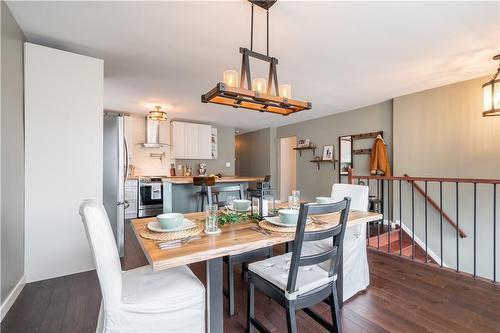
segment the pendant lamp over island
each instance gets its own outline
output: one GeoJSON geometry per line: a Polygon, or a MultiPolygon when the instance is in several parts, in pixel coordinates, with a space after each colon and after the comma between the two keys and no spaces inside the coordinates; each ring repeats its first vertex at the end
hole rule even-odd
{"type": "Polygon", "coordinates": [[[296,112],[311,109],[311,102],[295,100],[291,98],[291,86],[287,84],[278,85],[277,69],[278,59],[269,56],[269,9],[277,0],[248,0],[252,3],[251,8],[251,48],[240,48],[240,52],[242,59],[241,73],[238,80],[238,72],[234,70],[226,70],[223,74],[223,82],[219,82],[213,89],[201,96],[202,103],[212,103],[230,106],[237,108],[243,108],[255,110],[262,112],[269,112],[279,114],[286,116],[296,112]],[[254,4],[266,10],[267,16],[267,50],[266,55],[253,51],[253,24],[254,4]],[[262,78],[252,78],[249,65],[250,57],[269,63],[269,72],[268,79],[262,78]]]}
{"type": "Polygon", "coordinates": [[[493,60],[499,60],[499,66],[495,75],[486,83],[482,85],[483,91],[483,109],[482,116],[500,116],[500,54],[499,54],[495,56],[494,55],[493,60]]]}

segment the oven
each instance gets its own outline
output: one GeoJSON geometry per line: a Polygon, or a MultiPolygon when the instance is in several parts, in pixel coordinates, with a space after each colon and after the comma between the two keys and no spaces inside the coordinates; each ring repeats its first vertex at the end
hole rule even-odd
{"type": "Polygon", "coordinates": [[[145,217],[155,216],[163,213],[163,184],[161,178],[141,178],[139,181],[139,195],[138,218],[145,217]]]}

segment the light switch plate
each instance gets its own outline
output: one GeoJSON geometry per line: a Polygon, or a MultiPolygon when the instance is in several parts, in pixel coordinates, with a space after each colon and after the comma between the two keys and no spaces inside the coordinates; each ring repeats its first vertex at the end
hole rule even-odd
{"type": "Polygon", "coordinates": [[[226,166],[227,168],[231,167],[231,163],[230,162],[226,162],[226,166]]]}

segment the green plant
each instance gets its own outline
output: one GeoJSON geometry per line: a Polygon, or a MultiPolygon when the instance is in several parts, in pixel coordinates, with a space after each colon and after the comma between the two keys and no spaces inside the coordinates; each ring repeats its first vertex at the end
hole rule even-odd
{"type": "Polygon", "coordinates": [[[221,212],[218,217],[218,221],[220,225],[230,224],[234,224],[239,222],[251,220],[255,220],[259,221],[263,218],[258,214],[242,213],[244,214],[233,213],[229,213],[221,212]]]}

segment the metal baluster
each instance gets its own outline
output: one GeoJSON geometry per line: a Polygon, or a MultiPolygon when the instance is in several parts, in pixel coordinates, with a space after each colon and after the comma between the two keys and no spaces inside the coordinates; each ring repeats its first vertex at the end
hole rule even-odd
{"type": "Polygon", "coordinates": [[[440,181],[440,260],[440,266],[443,267],[443,216],[442,197],[442,181],[440,181]]]}
{"type": "Polygon", "coordinates": [[[459,184],[460,183],[456,182],[456,250],[457,254],[456,261],[457,261],[456,272],[459,272],[459,184]]]}
{"type": "Polygon", "coordinates": [[[399,181],[399,210],[400,228],[399,242],[400,244],[400,256],[402,256],[402,241],[403,237],[402,218],[402,193],[401,178],[399,181]]]}
{"type": "Polygon", "coordinates": [[[415,226],[414,201],[414,181],[412,181],[412,234],[411,247],[412,245],[411,251],[412,255],[411,256],[412,259],[415,259],[414,243],[415,233],[415,229],[414,231],[415,226]]]}
{"type": "Polygon", "coordinates": [[[425,181],[425,218],[424,216],[425,224],[425,263],[429,262],[428,261],[428,183],[429,182],[425,181]]]}
{"type": "Polygon", "coordinates": [[[473,272],[473,276],[476,277],[476,266],[477,268],[476,261],[476,230],[477,218],[476,214],[477,198],[477,185],[478,184],[474,183],[474,188],[473,201],[474,199],[473,206],[473,213],[474,215],[473,220],[474,232],[473,241],[474,245],[473,258],[473,268],[474,266],[473,272]]]}
{"type": "Polygon", "coordinates": [[[496,280],[496,191],[496,185],[498,184],[494,184],[493,187],[493,192],[494,190],[493,197],[493,281],[495,284],[496,280]]]}
{"type": "MultiPolygon", "coordinates": [[[[388,246],[387,252],[390,253],[391,235],[391,217],[390,210],[387,211],[389,211],[388,224],[388,243],[387,248],[388,246]]],[[[387,180],[387,202],[389,207],[391,205],[390,196],[390,188],[389,186],[390,182],[391,181],[387,180]]]]}
{"type": "MultiPolygon", "coordinates": [[[[379,251],[380,247],[380,221],[377,221],[377,227],[376,225],[377,231],[377,248],[379,251]]],[[[381,180],[377,179],[377,196],[376,198],[378,202],[380,197],[379,185],[380,181],[381,180]]],[[[380,210],[380,205],[379,208],[378,206],[379,210],[380,210]]]]}

